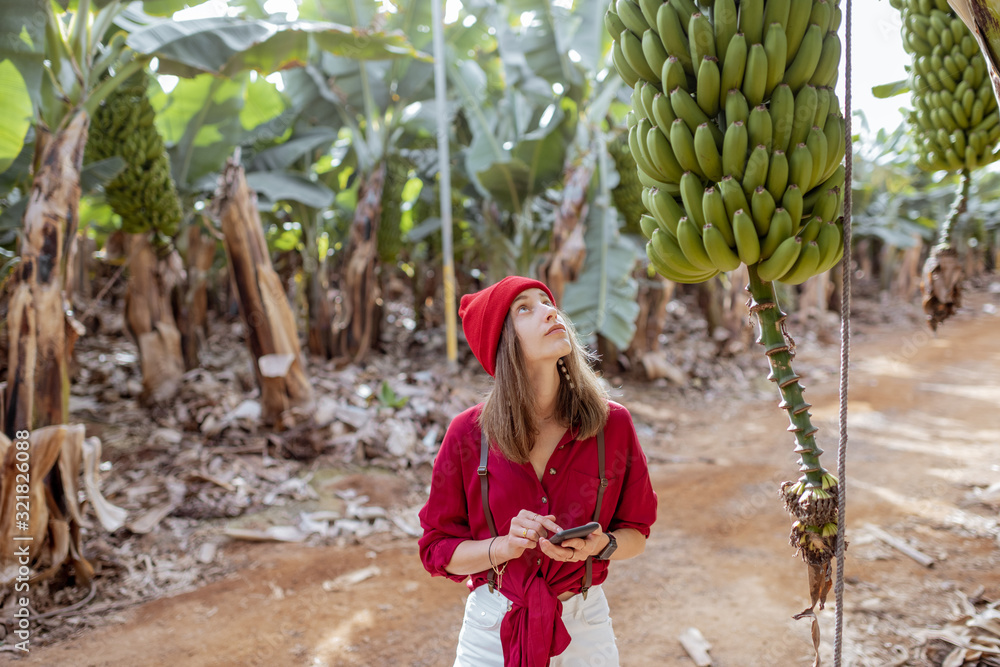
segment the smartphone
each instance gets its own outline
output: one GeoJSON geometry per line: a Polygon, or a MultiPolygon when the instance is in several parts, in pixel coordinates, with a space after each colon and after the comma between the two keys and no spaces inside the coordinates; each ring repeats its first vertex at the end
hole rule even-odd
{"type": "Polygon", "coordinates": [[[576,538],[584,538],[600,528],[599,522],[591,522],[583,525],[563,530],[553,535],[548,538],[551,543],[558,545],[567,539],[576,538]]]}

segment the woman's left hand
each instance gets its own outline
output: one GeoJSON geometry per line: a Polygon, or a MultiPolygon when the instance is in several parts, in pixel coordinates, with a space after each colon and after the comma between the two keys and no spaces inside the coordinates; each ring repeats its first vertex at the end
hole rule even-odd
{"type": "Polygon", "coordinates": [[[552,544],[546,537],[537,541],[542,552],[554,560],[564,562],[577,562],[584,561],[587,557],[599,554],[607,544],[608,540],[600,527],[585,538],[570,538],[558,545],[552,544]]]}

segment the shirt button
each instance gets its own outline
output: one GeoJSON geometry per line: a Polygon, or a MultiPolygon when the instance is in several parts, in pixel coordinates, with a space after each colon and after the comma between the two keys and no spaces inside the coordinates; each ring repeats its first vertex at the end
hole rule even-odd
{"type": "Polygon", "coordinates": [[[542,496],[541,501],[543,504],[547,503],[547,497],[543,497],[542,496]]]}
{"type": "Polygon", "coordinates": [[[541,560],[539,557],[536,562],[537,565],[541,565],[541,560]]]}
{"type": "Polygon", "coordinates": [[[549,474],[551,475],[555,475],[556,473],[556,469],[554,468],[550,468],[549,470],[549,474]]]}

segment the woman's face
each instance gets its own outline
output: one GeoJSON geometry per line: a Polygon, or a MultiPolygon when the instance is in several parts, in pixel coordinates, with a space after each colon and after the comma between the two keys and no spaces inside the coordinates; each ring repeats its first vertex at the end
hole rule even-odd
{"type": "Polygon", "coordinates": [[[554,363],[560,358],[570,353],[572,349],[568,333],[561,316],[547,294],[539,288],[530,288],[517,295],[510,308],[510,314],[527,365],[547,361],[554,363]]]}

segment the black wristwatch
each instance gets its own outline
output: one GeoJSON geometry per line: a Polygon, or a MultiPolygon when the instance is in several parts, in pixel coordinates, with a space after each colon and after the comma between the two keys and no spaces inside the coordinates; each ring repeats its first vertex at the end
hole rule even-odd
{"type": "Polygon", "coordinates": [[[609,560],[617,548],[617,542],[614,534],[609,532],[605,534],[609,537],[609,542],[602,552],[595,557],[596,560],[609,560]]]}

